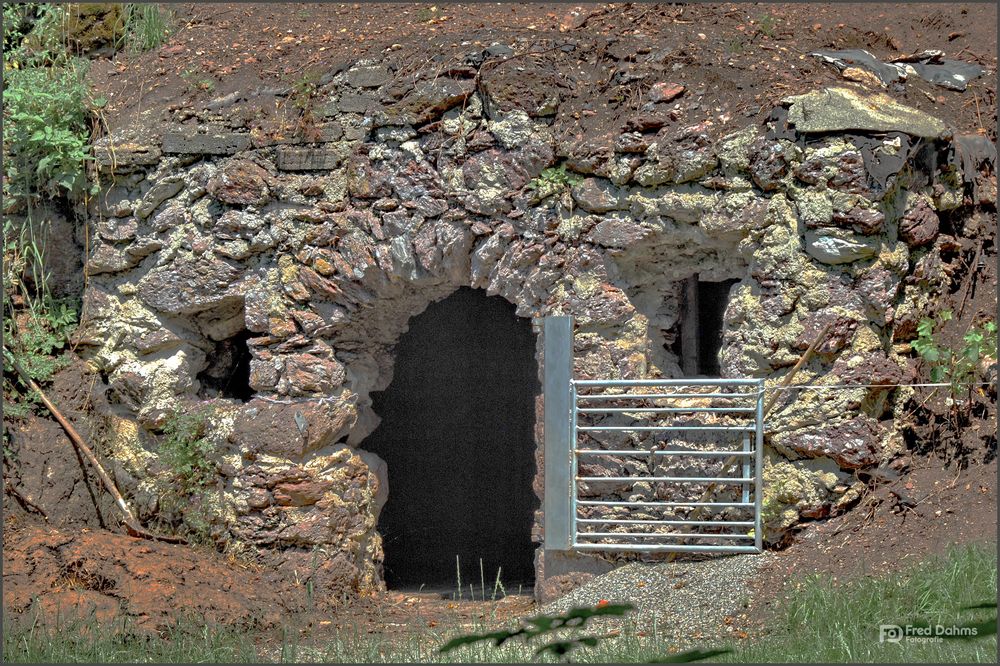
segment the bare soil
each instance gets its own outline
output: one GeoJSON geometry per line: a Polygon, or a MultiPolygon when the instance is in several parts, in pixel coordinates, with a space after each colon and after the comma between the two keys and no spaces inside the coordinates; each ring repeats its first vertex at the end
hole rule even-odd
{"type": "MultiPolygon", "coordinates": [[[[308,75],[320,76],[342,70],[360,58],[389,62],[399,80],[419,68],[436,67],[443,72],[464,66],[467,55],[498,43],[512,48],[514,59],[492,68],[482,82],[512,98],[557,96],[561,99],[554,128],[583,137],[604,134],[633,115],[654,82],[673,82],[686,87],[671,117],[678,126],[710,121],[713,134],[734,131],[764,118],[781,98],[843,81],[836,69],[807,54],[819,48],[864,48],[883,60],[933,48],[996,71],[996,7],[992,4],[759,4],[737,3],[680,5],[633,3],[569,5],[563,4],[266,4],[188,3],[174,6],[179,27],[163,47],[143,54],[119,54],[94,61],[90,81],[107,96],[106,118],[111,131],[139,120],[143,124],[183,120],[208,102],[259,89],[291,87],[308,75]]],[[[972,82],[966,92],[955,92],[915,78],[890,93],[902,102],[942,118],[962,132],[981,131],[995,138],[996,77],[989,74],[972,82]]],[[[247,124],[267,129],[278,115],[291,123],[301,111],[279,98],[274,108],[260,108],[247,124]]]]}
{"type": "Polygon", "coordinates": [[[127,617],[138,631],[165,633],[184,613],[199,621],[256,628],[275,626],[286,612],[301,610],[305,602],[303,591],[290,590],[288,584],[275,585],[275,575],[264,570],[254,570],[236,560],[225,561],[217,555],[182,546],[141,540],[102,530],[52,528],[8,517],[4,531],[3,605],[8,621],[33,620],[38,615],[52,627],[57,619],[62,622],[93,617],[102,625],[119,626],[127,617]]]}

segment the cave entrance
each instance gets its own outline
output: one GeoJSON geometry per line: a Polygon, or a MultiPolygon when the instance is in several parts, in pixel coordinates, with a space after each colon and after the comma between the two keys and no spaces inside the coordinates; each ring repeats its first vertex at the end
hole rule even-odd
{"type": "Polygon", "coordinates": [[[395,348],[394,379],[384,392],[372,392],[373,408],[383,421],[361,446],[387,461],[389,495],[378,521],[385,554],[384,575],[389,588],[415,588],[423,585],[439,589],[456,589],[456,556],[460,564],[463,587],[474,581],[480,587],[480,559],[487,586],[492,586],[498,572],[505,587],[534,583],[533,511],[539,506],[531,486],[535,475],[534,404],[539,387],[535,355],[536,343],[530,320],[516,316],[514,306],[501,297],[487,297],[482,290],[462,288],[410,319],[410,326],[395,348]]]}
{"type": "Polygon", "coordinates": [[[680,351],[682,366],[685,376],[720,377],[721,370],[718,356],[721,349],[725,309],[728,302],[730,290],[740,280],[734,279],[719,281],[702,281],[696,275],[685,281],[681,322],[680,351]]]}

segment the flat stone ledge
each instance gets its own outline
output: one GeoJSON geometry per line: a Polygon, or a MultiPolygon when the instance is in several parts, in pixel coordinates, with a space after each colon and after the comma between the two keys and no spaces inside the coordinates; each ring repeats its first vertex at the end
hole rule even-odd
{"type": "Polygon", "coordinates": [[[290,171],[332,170],[338,168],[343,162],[345,158],[343,150],[327,148],[298,148],[282,146],[278,148],[276,165],[279,170],[290,171]]]}
{"type": "Polygon", "coordinates": [[[171,131],[164,134],[162,144],[162,153],[173,154],[232,155],[250,147],[251,139],[249,134],[241,133],[199,134],[177,131],[171,131]]]}

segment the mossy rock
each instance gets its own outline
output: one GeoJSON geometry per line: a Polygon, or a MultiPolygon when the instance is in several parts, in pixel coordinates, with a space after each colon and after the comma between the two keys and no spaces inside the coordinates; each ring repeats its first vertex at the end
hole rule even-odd
{"type": "Polygon", "coordinates": [[[71,3],[64,6],[65,18],[63,25],[67,45],[73,53],[84,55],[92,53],[100,49],[112,49],[123,34],[124,26],[123,5],[110,3],[71,3]]]}

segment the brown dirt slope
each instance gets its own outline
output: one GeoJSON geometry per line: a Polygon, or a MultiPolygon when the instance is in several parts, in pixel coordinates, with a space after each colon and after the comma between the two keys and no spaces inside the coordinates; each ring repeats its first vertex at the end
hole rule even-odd
{"type": "Polygon", "coordinates": [[[67,530],[28,524],[17,525],[7,521],[4,532],[3,604],[6,621],[33,620],[37,612],[48,622],[96,619],[101,625],[128,618],[139,631],[163,632],[175,624],[182,613],[211,623],[252,627],[269,627],[281,621],[284,612],[302,609],[303,595],[269,579],[267,575],[223,561],[213,553],[158,542],[144,541],[102,530],[67,530]]]}
{"type": "MultiPolygon", "coordinates": [[[[417,69],[434,68],[444,73],[468,66],[469,55],[497,43],[510,48],[513,56],[491,67],[480,83],[522,105],[556,95],[560,101],[553,127],[564,132],[597,136],[632,117],[655,82],[681,83],[687,90],[672,115],[673,123],[690,125],[710,120],[715,131],[732,131],[764,117],[781,97],[844,81],[834,67],[806,54],[818,48],[863,48],[884,59],[932,49],[985,66],[990,72],[959,93],[914,78],[888,92],[900,101],[947,120],[963,133],[981,130],[995,138],[996,6],[990,3],[934,4],[759,4],[739,3],[678,5],[635,3],[597,4],[253,4],[191,3],[175,6],[178,29],[163,47],[140,55],[121,54],[95,61],[91,81],[108,96],[107,119],[112,130],[142,119],[143,124],[184,120],[214,101],[225,106],[230,95],[294,87],[308,75],[331,75],[363,57],[388,63],[400,82],[417,69]]],[[[301,113],[279,95],[274,105],[261,106],[247,122],[267,127],[267,116],[301,113]]]]}

